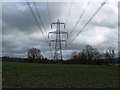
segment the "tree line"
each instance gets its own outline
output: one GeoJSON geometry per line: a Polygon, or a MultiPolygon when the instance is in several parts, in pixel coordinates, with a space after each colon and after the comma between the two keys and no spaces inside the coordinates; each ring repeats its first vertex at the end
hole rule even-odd
{"type": "Polygon", "coordinates": [[[115,54],[116,54],[113,48],[111,47],[107,48],[104,53],[103,51],[102,53],[97,50],[97,48],[93,48],[92,46],[88,45],[86,45],[86,47],[80,51],[78,52],[72,52],[71,57],[70,59],[66,60],[50,60],[44,57],[41,53],[40,49],[34,48],[30,48],[27,52],[27,57],[29,58],[24,59],[26,58],[17,58],[3,57],[2,59],[5,61],[16,61],[23,62],[38,63],[60,63],[65,64],[63,63],[68,64],[95,64],[99,65],[103,64],[108,65],[113,64],[120,63],[119,58],[115,58],[115,54]]]}
{"type": "Polygon", "coordinates": [[[92,46],[88,45],[86,45],[85,49],[84,49],[77,53],[78,52],[73,52],[72,55],[71,61],[73,61],[73,63],[86,64],[99,64],[97,65],[106,64],[106,65],[118,63],[118,58],[115,58],[115,54],[116,54],[113,48],[111,47],[107,48],[104,53],[103,51],[102,53],[97,50],[97,48],[93,48],[92,46]]]}

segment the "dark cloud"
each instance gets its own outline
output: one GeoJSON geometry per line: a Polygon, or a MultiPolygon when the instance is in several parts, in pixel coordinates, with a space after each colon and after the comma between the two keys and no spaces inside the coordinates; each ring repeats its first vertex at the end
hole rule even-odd
{"type": "Polygon", "coordinates": [[[16,4],[17,3],[13,3],[11,2],[9,3],[3,3],[3,8],[2,6],[3,11],[2,14],[3,18],[2,16],[3,26],[3,33],[7,31],[8,31],[9,28],[12,32],[12,29],[16,29],[21,31],[29,33],[30,32],[36,31],[34,27],[36,27],[36,24],[29,10],[28,9],[27,7],[25,12],[20,12],[19,8],[18,10],[16,4]],[[8,10],[9,11],[12,10],[9,14],[8,10]]]}
{"type": "MultiPolygon", "coordinates": [[[[28,7],[26,2],[4,2],[2,6],[2,48],[3,56],[6,55],[11,56],[26,57],[27,55],[26,53],[29,48],[34,47],[39,48],[44,56],[50,58],[52,57],[50,49],[44,38],[35,21],[28,7]]],[[[103,50],[109,46],[111,45],[112,47],[116,48],[117,46],[116,42],[118,37],[115,36],[117,32],[117,18],[114,18],[118,15],[117,14],[114,9],[114,7],[117,8],[116,6],[108,6],[103,9],[102,9],[91,22],[84,30],[75,40],[76,41],[72,42],[70,46],[69,45],[65,51],[64,49],[63,55],[64,53],[64,58],[66,58],[70,57],[72,52],[75,51],[79,51],[86,47],[84,46],[87,44],[93,45],[91,46],[98,48],[99,50],[103,50]],[[100,45],[100,47],[97,46],[100,45]]],[[[48,4],[49,6],[51,18],[51,22],[55,22],[59,17],[62,22],[66,22],[67,16],[70,6],[70,2],[66,3],[62,2],[63,3],[55,2],[49,2],[48,4]]],[[[86,3],[81,4],[79,3],[75,3],[74,1],[71,11],[66,28],[67,29],[60,28],[64,31],[66,31],[69,33],[73,28],[76,23],[76,22],[84,9],[86,3]]],[[[42,22],[43,22],[44,28],[42,26],[40,22],[40,26],[44,32],[46,38],[49,31],[54,31],[50,28],[50,24],[48,12],[47,3],[45,2],[36,2],[36,4],[40,14],[42,22]]],[[[97,8],[98,6],[94,4],[94,7],[92,3],[89,8],[85,13],[84,17],[80,21],[78,25],[75,29],[74,33],[72,33],[68,41],[68,42],[77,34],[90,18],[93,14],[97,8]],[[94,8],[96,9],[94,11],[93,7],[94,8]]],[[[35,7],[34,7],[33,3],[31,3],[32,9],[33,9],[37,19],[38,20],[40,21],[40,19],[37,15],[35,11],[35,7]]],[[[54,51],[54,44],[52,44],[52,54],[54,51]]],[[[53,29],[56,30],[54,25],[53,29]]],[[[50,36],[54,39],[54,36],[50,36]]],[[[61,37],[64,39],[65,36],[61,37]]],[[[64,47],[65,44],[61,45],[64,47]]]]}

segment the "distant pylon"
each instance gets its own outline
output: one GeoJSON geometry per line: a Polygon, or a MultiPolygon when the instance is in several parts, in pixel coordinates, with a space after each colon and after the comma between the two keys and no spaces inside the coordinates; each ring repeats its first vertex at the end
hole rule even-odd
{"type": "Polygon", "coordinates": [[[48,33],[48,37],[49,39],[49,34],[56,34],[56,39],[50,40],[50,44],[51,46],[51,42],[55,42],[55,49],[54,56],[54,60],[58,60],[61,59],[61,61],[63,57],[62,56],[62,49],[61,42],[65,42],[67,46],[67,43],[65,39],[64,41],[61,37],[62,34],[66,34],[68,39],[68,33],[60,30],[61,28],[60,27],[63,23],[64,27],[65,30],[65,23],[60,22],[58,18],[58,21],[51,24],[51,28],[52,28],[54,23],[55,24],[57,25],[56,31],[52,32],[50,32],[48,33]]]}

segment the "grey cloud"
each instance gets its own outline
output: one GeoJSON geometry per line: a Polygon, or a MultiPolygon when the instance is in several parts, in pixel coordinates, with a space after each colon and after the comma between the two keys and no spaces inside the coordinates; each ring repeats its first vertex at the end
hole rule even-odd
{"type": "Polygon", "coordinates": [[[109,28],[113,28],[113,29],[117,27],[117,22],[113,22],[112,18],[110,21],[106,20],[99,22],[101,23],[94,22],[90,23],[94,25],[92,26],[96,25],[95,26],[105,27],[109,28]]]}
{"type": "MultiPolygon", "coordinates": [[[[2,34],[3,40],[2,39],[3,51],[3,55],[8,55],[15,56],[26,57],[26,53],[29,48],[34,47],[41,49],[42,54],[46,57],[51,58],[52,55],[51,55],[49,46],[48,45],[45,41],[28,7],[26,3],[9,2],[7,3],[3,3],[3,7],[2,5],[3,10],[2,14],[3,14],[2,20],[3,26],[2,24],[3,30],[2,34]]],[[[85,39],[87,39],[87,41],[91,35],[92,35],[90,31],[94,31],[92,32],[98,34],[93,27],[97,27],[101,29],[101,27],[102,27],[109,28],[108,33],[111,29],[113,33],[114,34],[110,33],[107,35],[103,33],[104,38],[105,36],[105,41],[104,41],[100,43],[100,47],[97,47],[97,45],[92,46],[95,47],[96,47],[100,50],[104,50],[107,47],[111,44],[111,46],[116,47],[116,43],[109,42],[111,43],[108,46],[108,43],[111,39],[111,41],[118,38],[116,37],[115,36],[116,32],[113,31],[116,30],[117,25],[117,19],[113,19],[117,16],[116,15],[113,10],[108,10],[111,8],[105,7],[104,8],[100,13],[99,11],[99,15],[101,12],[107,16],[109,17],[107,18],[106,18],[100,22],[99,23],[94,20],[88,25],[80,35],[78,39],[78,36],[73,43],[66,49],[68,50],[64,50],[64,58],[70,57],[72,51],[79,51],[86,47],[84,46],[87,44],[88,44],[85,39]],[[88,37],[88,39],[87,38],[84,39],[83,37],[84,35],[88,37]]],[[[51,21],[53,22],[57,21],[57,20],[59,17],[62,22],[66,22],[66,20],[69,8],[70,8],[70,3],[61,3],[49,2],[49,6],[51,17],[51,21]]],[[[69,32],[70,33],[76,22],[81,14],[81,13],[84,8],[82,7],[86,4],[80,5],[78,4],[80,3],[74,3],[71,11],[70,16],[68,20],[67,28],[65,30],[63,29],[61,30],[69,32]]],[[[42,20],[45,28],[44,35],[45,33],[46,38],[49,31],[53,31],[50,28],[50,24],[48,15],[47,4],[46,2],[42,3],[38,3],[36,2],[42,20]]],[[[90,9],[93,11],[87,11],[83,18],[80,22],[76,28],[74,32],[71,36],[70,39],[74,38],[74,37],[81,29],[86,23],[92,14],[94,10],[90,9]]],[[[52,44],[52,50],[54,53],[54,44],[52,44]]],[[[35,12],[35,9],[32,5],[32,7],[35,12]]],[[[37,19],[39,20],[39,18],[37,15],[37,19]]],[[[104,28],[102,29],[105,30],[104,28]]],[[[69,39],[68,42],[70,41],[69,39]]],[[[64,48],[64,43],[63,46],[64,48]]]]}
{"type": "MultiPolygon", "coordinates": [[[[7,25],[8,25],[8,28],[7,27],[6,25],[5,28],[3,25],[3,34],[5,30],[6,32],[6,27],[7,29],[7,31],[9,27],[10,29],[10,27],[13,28],[18,28],[16,29],[24,32],[28,32],[26,33],[33,31],[35,31],[33,27],[37,26],[36,25],[34,19],[33,19],[31,14],[30,14],[29,10],[26,10],[26,12],[21,13],[18,11],[16,5],[15,7],[15,3],[10,2],[11,5],[12,3],[11,7],[9,6],[7,7],[5,2],[4,4],[3,2],[3,8],[2,6],[3,10],[3,11],[2,15],[3,13],[2,21],[7,25]],[[10,13],[8,13],[11,9],[12,7],[13,12],[12,10],[10,13]]],[[[7,4],[8,5],[10,4],[7,3],[7,4]]]]}

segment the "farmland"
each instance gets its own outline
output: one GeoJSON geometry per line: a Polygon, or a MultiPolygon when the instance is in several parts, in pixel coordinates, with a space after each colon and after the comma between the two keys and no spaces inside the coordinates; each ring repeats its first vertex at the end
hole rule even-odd
{"type": "Polygon", "coordinates": [[[31,63],[13,62],[3,62],[2,66],[3,72],[2,70],[3,78],[2,76],[3,84],[3,88],[109,88],[117,88],[118,86],[118,66],[116,65],[107,66],[103,65],[89,65],[71,64],[47,64],[31,63]]]}

